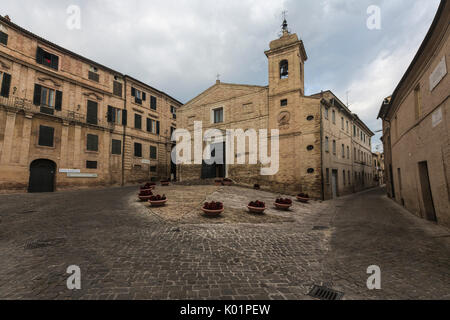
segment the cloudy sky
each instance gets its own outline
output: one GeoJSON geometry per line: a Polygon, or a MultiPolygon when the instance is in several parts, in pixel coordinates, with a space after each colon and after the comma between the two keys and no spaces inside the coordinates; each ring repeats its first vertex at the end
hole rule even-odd
{"type": "MultiPolygon", "coordinates": [[[[383,98],[391,94],[409,65],[431,24],[439,4],[439,0],[219,0],[44,0],[0,0],[0,15],[8,14],[15,23],[49,40],[100,63],[141,80],[173,96],[182,102],[186,102],[213,84],[220,73],[222,82],[267,85],[267,60],[264,54],[270,41],[278,37],[281,23],[281,12],[287,10],[290,31],[297,33],[304,42],[309,58],[306,65],[306,95],[330,89],[346,103],[348,91],[350,108],[359,115],[373,131],[381,130],[381,124],[376,118],[383,98]],[[381,30],[368,30],[367,23],[368,16],[367,10],[370,5],[379,6],[381,15],[381,30]],[[67,9],[72,5],[79,6],[81,15],[81,29],[71,30],[67,26],[68,14],[67,9]]],[[[379,133],[374,139],[374,145],[380,144],[379,133]]]]}

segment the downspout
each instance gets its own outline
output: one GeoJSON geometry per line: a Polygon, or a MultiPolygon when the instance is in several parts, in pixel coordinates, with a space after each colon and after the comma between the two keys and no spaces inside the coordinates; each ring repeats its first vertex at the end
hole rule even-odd
{"type": "MultiPolygon", "coordinates": [[[[120,185],[124,186],[125,184],[125,155],[126,133],[126,129],[127,125],[123,125],[123,135],[122,154],[122,184],[120,185]]],[[[127,110],[127,84],[126,77],[124,77],[124,110],[127,110]]],[[[122,120],[122,125],[123,123],[123,118],[122,120]]],[[[128,120],[126,123],[128,124],[128,120]]],[[[128,113],[127,116],[128,118],[128,113]]]]}
{"type": "Polygon", "coordinates": [[[322,201],[325,201],[325,187],[324,180],[325,182],[324,172],[323,149],[323,145],[324,143],[323,138],[324,134],[323,133],[323,112],[322,103],[321,101],[319,105],[320,109],[320,113],[319,111],[320,119],[320,136],[321,146],[320,150],[321,164],[321,183],[322,197],[322,201]]]}

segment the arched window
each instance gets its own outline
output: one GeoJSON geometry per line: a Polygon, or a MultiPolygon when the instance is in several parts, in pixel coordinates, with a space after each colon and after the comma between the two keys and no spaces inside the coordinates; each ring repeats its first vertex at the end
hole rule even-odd
{"type": "Polygon", "coordinates": [[[287,60],[282,60],[280,63],[280,79],[284,79],[288,78],[289,74],[289,64],[287,60]]]}

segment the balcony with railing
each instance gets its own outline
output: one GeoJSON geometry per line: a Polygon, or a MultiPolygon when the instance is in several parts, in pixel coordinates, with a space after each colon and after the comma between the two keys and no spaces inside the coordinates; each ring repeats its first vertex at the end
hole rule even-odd
{"type": "Polygon", "coordinates": [[[8,110],[17,112],[22,111],[26,113],[39,114],[74,123],[94,125],[100,127],[110,129],[114,127],[114,123],[109,123],[102,119],[96,119],[96,123],[88,122],[85,114],[78,113],[73,111],[60,110],[56,110],[52,107],[43,105],[39,106],[34,105],[31,101],[23,98],[15,97],[6,98],[4,97],[0,97],[0,107],[6,108],[8,110]]]}

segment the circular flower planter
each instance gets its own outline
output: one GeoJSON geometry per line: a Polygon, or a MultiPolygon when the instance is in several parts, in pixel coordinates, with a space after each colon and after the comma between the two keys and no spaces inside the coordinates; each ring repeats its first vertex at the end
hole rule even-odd
{"type": "Polygon", "coordinates": [[[147,201],[153,196],[151,195],[147,196],[139,196],[139,199],[142,201],[147,201]]]}
{"type": "Polygon", "coordinates": [[[277,203],[275,202],[274,204],[277,209],[281,210],[285,210],[285,211],[289,210],[289,208],[293,205],[291,204],[283,204],[277,203]]]}
{"type": "Polygon", "coordinates": [[[230,180],[223,180],[223,184],[226,186],[230,186],[234,183],[230,180]]]}
{"type": "Polygon", "coordinates": [[[219,210],[210,210],[203,208],[202,209],[202,210],[205,214],[206,216],[213,217],[217,217],[219,216],[224,212],[224,208],[219,210]]]}
{"type": "Polygon", "coordinates": [[[311,198],[308,198],[297,196],[297,200],[302,203],[308,203],[310,199],[311,198]]]}
{"type": "Polygon", "coordinates": [[[169,200],[165,199],[167,200],[154,201],[150,200],[148,201],[151,205],[153,207],[160,207],[164,206],[167,202],[169,200]]]}
{"type": "Polygon", "coordinates": [[[248,206],[248,210],[252,213],[261,214],[263,214],[266,209],[265,207],[261,208],[262,207],[254,207],[248,206]]]}
{"type": "Polygon", "coordinates": [[[169,186],[170,184],[170,182],[169,181],[165,181],[163,182],[162,180],[161,185],[162,186],[169,186]]]}

